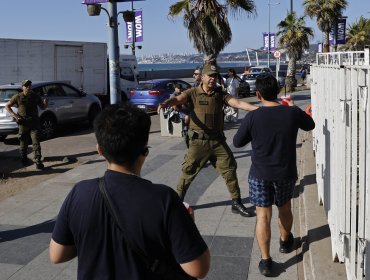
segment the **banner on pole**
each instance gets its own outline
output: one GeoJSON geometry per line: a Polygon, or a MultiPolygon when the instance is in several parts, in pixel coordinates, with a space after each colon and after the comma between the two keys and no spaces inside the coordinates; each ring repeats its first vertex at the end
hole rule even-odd
{"type": "Polygon", "coordinates": [[[133,22],[126,22],[126,43],[132,43],[133,41],[133,36],[136,43],[137,42],[143,42],[143,20],[142,11],[135,11],[135,21],[133,22]],[[135,29],[135,36],[133,35],[134,31],[135,29]]]}
{"type": "Polygon", "coordinates": [[[319,42],[317,46],[317,51],[318,53],[322,53],[323,51],[323,43],[319,42]]]}
{"type": "Polygon", "coordinates": [[[329,44],[332,45],[341,45],[346,43],[345,37],[346,35],[346,18],[342,18],[338,19],[336,24],[334,24],[329,35],[329,44]]]}
{"type": "MultiPolygon", "coordinates": [[[[267,51],[268,51],[269,47],[269,38],[268,33],[264,32],[263,35],[263,49],[267,51]]],[[[270,33],[270,51],[276,49],[275,40],[275,33],[270,33]]]]}

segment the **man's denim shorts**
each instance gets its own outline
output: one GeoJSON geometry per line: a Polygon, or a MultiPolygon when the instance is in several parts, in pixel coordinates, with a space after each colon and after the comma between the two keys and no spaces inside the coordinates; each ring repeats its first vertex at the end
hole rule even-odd
{"type": "Polygon", "coordinates": [[[249,185],[249,189],[250,201],[254,206],[263,207],[268,207],[274,204],[279,207],[285,204],[293,197],[293,193],[296,181],[296,179],[292,179],[275,181],[270,181],[258,179],[251,176],[250,175],[248,179],[249,185]]]}

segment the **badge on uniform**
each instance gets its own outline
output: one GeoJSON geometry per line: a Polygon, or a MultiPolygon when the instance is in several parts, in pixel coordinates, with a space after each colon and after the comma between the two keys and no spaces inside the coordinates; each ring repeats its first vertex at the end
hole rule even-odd
{"type": "Polygon", "coordinates": [[[199,105],[208,105],[208,101],[200,100],[199,103],[199,105]]]}

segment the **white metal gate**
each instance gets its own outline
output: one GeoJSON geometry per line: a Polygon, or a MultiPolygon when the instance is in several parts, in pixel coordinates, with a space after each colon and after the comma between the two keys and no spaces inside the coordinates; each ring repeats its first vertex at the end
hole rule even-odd
{"type": "Polygon", "coordinates": [[[370,204],[370,133],[370,113],[369,90],[370,80],[369,49],[364,52],[318,54],[317,63],[312,66],[311,73],[312,114],[317,126],[313,132],[316,161],[316,173],[319,199],[326,211],[331,234],[333,259],[346,263],[347,279],[370,279],[370,204]]]}

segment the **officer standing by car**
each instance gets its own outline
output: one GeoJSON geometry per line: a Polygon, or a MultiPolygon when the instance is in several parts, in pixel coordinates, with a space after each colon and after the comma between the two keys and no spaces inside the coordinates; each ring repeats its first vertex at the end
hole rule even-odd
{"type": "Polygon", "coordinates": [[[219,74],[216,66],[211,64],[207,64],[203,67],[202,74],[202,82],[198,87],[189,89],[177,96],[166,100],[158,106],[158,113],[162,109],[171,106],[189,103],[190,117],[190,122],[188,134],[190,140],[189,147],[182,168],[182,174],[179,179],[177,186],[177,191],[181,199],[184,200],[185,195],[191,183],[210,158],[214,162],[215,167],[219,174],[223,176],[232,198],[232,212],[247,217],[254,215],[241,203],[241,195],[236,172],[237,164],[232,152],[227,144],[223,131],[224,125],[223,106],[226,105],[249,111],[259,108],[249,103],[239,100],[223,91],[222,88],[217,86],[217,78],[219,74]]]}
{"type": "Polygon", "coordinates": [[[32,81],[28,80],[24,80],[22,83],[22,92],[15,95],[6,103],[5,108],[15,119],[19,127],[19,131],[18,136],[20,144],[20,154],[22,163],[25,167],[28,163],[27,153],[28,143],[28,138],[31,137],[34,155],[34,159],[37,169],[43,169],[44,167],[41,158],[41,148],[39,138],[40,132],[40,124],[38,112],[38,107],[42,109],[46,109],[48,105],[48,100],[46,99],[42,100],[40,96],[31,90],[32,81]],[[11,107],[17,104],[18,110],[16,114],[11,107]]]}

